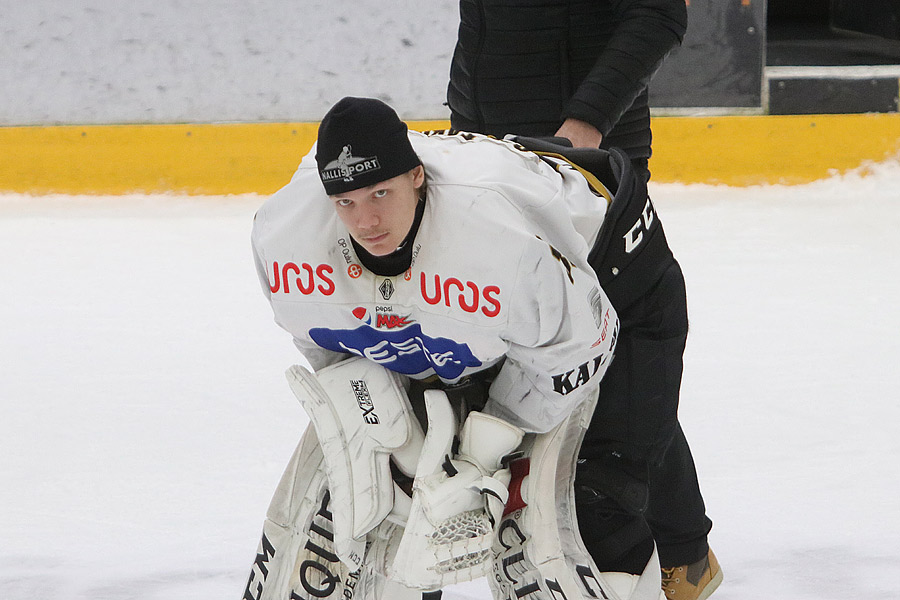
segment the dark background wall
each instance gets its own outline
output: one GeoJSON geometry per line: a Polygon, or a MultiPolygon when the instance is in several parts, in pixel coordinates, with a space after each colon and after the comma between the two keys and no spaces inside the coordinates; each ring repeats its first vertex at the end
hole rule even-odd
{"type": "Polygon", "coordinates": [[[765,32],[765,0],[690,0],[688,7],[688,31],[681,47],[674,51],[654,78],[651,88],[651,104],[656,107],[761,107],[761,86],[764,58],[765,32]]]}
{"type": "Polygon", "coordinates": [[[893,40],[900,40],[900,0],[831,0],[831,11],[832,23],[837,27],[882,37],[893,40]]]}
{"type": "MultiPolygon", "coordinates": [[[[881,76],[872,78],[871,86],[889,88],[885,103],[847,110],[853,112],[896,108],[896,75],[884,71],[894,65],[900,74],[900,0],[731,0],[687,0],[689,24],[684,43],[672,53],[654,79],[651,88],[651,104],[656,108],[716,107],[764,112],[785,98],[777,98],[770,103],[771,67],[864,67],[878,65],[881,76]]],[[[858,75],[845,74],[823,79],[820,70],[814,81],[804,82],[794,73],[788,86],[797,92],[784,92],[784,84],[778,83],[776,93],[780,90],[792,101],[797,100],[801,89],[819,90],[812,93],[830,97],[830,104],[820,109],[833,113],[844,89],[847,97],[856,97],[862,84],[858,75]]],[[[819,110],[816,97],[808,101],[799,98],[809,112],[819,110]]]]}

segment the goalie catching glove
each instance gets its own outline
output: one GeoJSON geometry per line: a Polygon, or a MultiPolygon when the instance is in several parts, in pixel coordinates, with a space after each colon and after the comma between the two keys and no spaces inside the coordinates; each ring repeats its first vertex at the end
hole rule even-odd
{"type": "Polygon", "coordinates": [[[472,580],[486,575],[491,571],[492,558],[491,551],[495,524],[499,521],[508,497],[509,472],[502,464],[503,458],[518,447],[524,435],[522,430],[502,420],[480,412],[470,412],[460,434],[459,453],[450,459],[456,426],[455,416],[444,391],[430,390],[425,392],[428,426],[414,481],[412,508],[389,573],[390,578],[409,587],[431,590],[450,584],[472,580]]]}

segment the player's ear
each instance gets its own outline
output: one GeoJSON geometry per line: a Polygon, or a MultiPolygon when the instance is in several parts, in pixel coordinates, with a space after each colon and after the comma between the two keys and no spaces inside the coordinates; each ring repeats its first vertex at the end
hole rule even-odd
{"type": "Polygon", "coordinates": [[[413,174],[413,183],[415,188],[420,188],[424,183],[425,178],[424,169],[423,165],[418,165],[412,170],[413,174]]]}

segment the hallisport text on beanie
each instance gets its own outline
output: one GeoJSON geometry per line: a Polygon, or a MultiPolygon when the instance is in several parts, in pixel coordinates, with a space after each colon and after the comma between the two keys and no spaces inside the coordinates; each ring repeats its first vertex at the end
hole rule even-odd
{"type": "Polygon", "coordinates": [[[369,186],[405,173],[421,164],[408,139],[406,125],[391,107],[377,99],[345,97],[330,109],[319,126],[316,159],[321,180],[328,195],[334,195],[369,186]]]}

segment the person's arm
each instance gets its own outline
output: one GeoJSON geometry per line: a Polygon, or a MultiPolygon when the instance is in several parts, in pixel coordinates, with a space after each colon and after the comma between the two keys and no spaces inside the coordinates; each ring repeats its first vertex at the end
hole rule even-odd
{"type": "Polygon", "coordinates": [[[590,72],[563,109],[564,123],[556,135],[570,138],[575,146],[598,146],[601,138],[609,132],[646,86],[669,52],[682,41],[687,25],[687,13],[684,0],[613,0],[617,24],[613,34],[604,44],[604,48],[590,72]]]}
{"type": "Polygon", "coordinates": [[[597,283],[593,273],[584,273],[548,244],[536,238],[520,261],[518,281],[513,292],[509,324],[509,349],[502,367],[491,385],[485,412],[505,420],[527,431],[545,432],[561,422],[588,395],[596,392],[596,387],[612,358],[618,322],[615,311],[597,283]]]}

